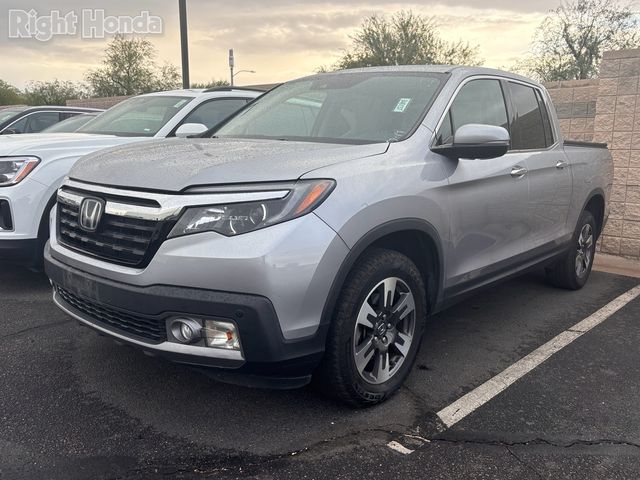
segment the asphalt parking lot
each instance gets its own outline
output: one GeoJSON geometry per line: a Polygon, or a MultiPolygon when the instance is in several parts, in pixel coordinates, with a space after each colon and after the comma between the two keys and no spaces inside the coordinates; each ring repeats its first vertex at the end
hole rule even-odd
{"type": "Polygon", "coordinates": [[[46,277],[15,267],[0,267],[0,316],[3,328],[0,339],[0,478],[92,479],[171,478],[306,478],[311,479],[360,478],[572,478],[640,479],[640,349],[640,298],[636,298],[453,426],[445,429],[435,413],[640,283],[636,278],[594,272],[587,286],[577,293],[547,287],[541,275],[532,274],[494,287],[431,319],[418,361],[405,387],[387,403],[367,410],[353,410],[329,401],[310,388],[294,391],[262,391],[221,384],[187,368],[150,357],[128,347],[121,347],[68,319],[52,305],[46,277]],[[406,449],[403,454],[387,446],[394,441],[406,449]]]}

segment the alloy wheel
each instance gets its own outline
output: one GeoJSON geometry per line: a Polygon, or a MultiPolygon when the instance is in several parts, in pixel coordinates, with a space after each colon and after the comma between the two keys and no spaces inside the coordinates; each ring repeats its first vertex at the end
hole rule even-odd
{"type": "Polygon", "coordinates": [[[577,252],[575,262],[575,268],[576,274],[580,279],[587,273],[593,259],[594,247],[594,239],[592,225],[587,223],[582,228],[578,240],[577,252]]]}
{"type": "Polygon", "coordinates": [[[389,380],[397,373],[409,353],[414,337],[416,321],[416,310],[414,296],[410,288],[402,279],[395,277],[389,277],[378,283],[369,293],[361,306],[358,313],[353,339],[353,350],[355,365],[358,372],[363,379],[372,384],[380,384],[389,380]]]}

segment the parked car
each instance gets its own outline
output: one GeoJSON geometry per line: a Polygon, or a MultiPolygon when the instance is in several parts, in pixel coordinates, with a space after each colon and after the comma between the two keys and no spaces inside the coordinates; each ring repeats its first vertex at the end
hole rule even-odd
{"type": "Polygon", "coordinates": [[[441,66],[413,66],[364,69],[317,75],[286,83],[262,97],[218,128],[212,138],[149,142],[96,153],[79,161],[60,190],[45,262],[57,305],[72,317],[119,342],[187,364],[211,367],[210,374],[223,380],[261,386],[299,387],[315,377],[323,390],[352,405],[363,406],[379,403],[399,388],[411,370],[424,333],[426,317],[463,298],[466,294],[534,267],[545,267],[552,284],[569,289],[581,289],[590,275],[597,240],[608,217],[613,165],[606,145],[564,141],[549,96],[541,85],[517,75],[491,69],[441,66]]]}
{"type": "Polygon", "coordinates": [[[47,128],[40,133],[72,133],[77,131],[81,127],[101,113],[103,111],[81,114],[80,114],[62,121],[47,128]]]}
{"type": "Polygon", "coordinates": [[[208,90],[181,90],[141,95],[122,102],[88,122],[74,133],[62,133],[7,136],[0,137],[0,259],[16,261],[37,267],[41,264],[44,245],[49,236],[48,217],[56,198],[56,191],[74,163],[83,155],[110,147],[162,137],[185,136],[200,134],[215,125],[264,92],[250,89],[220,87],[208,90]]]}
{"type": "Polygon", "coordinates": [[[32,133],[37,133],[59,122],[83,113],[98,112],[103,111],[99,109],[77,107],[51,106],[45,106],[33,107],[19,106],[17,107],[10,107],[0,110],[0,135],[32,133]]]}

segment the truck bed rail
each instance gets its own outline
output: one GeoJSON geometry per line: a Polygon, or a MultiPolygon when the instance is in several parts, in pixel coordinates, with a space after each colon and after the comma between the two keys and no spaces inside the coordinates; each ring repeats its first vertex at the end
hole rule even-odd
{"type": "Polygon", "coordinates": [[[602,148],[607,149],[607,143],[592,142],[573,140],[564,140],[564,146],[577,147],[598,148],[602,148]]]}

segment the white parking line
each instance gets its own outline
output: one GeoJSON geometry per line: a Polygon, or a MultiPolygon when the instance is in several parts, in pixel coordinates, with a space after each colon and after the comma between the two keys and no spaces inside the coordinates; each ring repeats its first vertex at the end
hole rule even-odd
{"type": "Polygon", "coordinates": [[[615,299],[588,317],[560,334],[486,382],[443,409],[437,414],[441,421],[449,428],[486,403],[553,355],[596,326],[600,324],[620,309],[640,295],[640,284],[615,299]]]}

